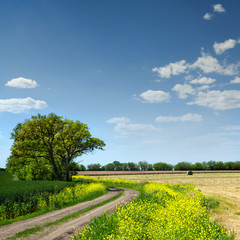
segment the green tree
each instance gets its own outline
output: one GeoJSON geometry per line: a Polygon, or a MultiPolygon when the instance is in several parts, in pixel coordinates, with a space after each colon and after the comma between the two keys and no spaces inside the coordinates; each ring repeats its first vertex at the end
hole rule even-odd
{"type": "Polygon", "coordinates": [[[187,162],[180,162],[176,164],[174,168],[176,170],[191,170],[191,168],[192,164],[187,162]]]}
{"type": "Polygon", "coordinates": [[[173,170],[173,166],[170,164],[165,163],[161,162],[157,162],[159,163],[155,163],[154,166],[153,164],[154,170],[163,171],[169,171],[173,170]]]}
{"type": "Polygon", "coordinates": [[[11,155],[9,159],[8,166],[9,170],[14,174],[15,172],[21,165],[28,166],[32,164],[34,165],[37,161],[48,168],[50,165],[53,176],[53,179],[70,181],[70,177],[69,172],[71,168],[71,165],[76,157],[80,156],[87,153],[92,152],[96,149],[101,149],[102,151],[105,144],[101,139],[93,138],[90,133],[87,125],[78,121],[69,120],[52,113],[47,116],[38,114],[37,116],[34,116],[17,125],[12,134],[12,138],[14,141],[11,151],[11,155]],[[18,163],[22,160],[22,164],[18,163]]]}
{"type": "Polygon", "coordinates": [[[136,163],[132,162],[128,162],[127,165],[128,163],[128,169],[131,171],[139,171],[139,167],[136,163]]]}
{"type": "Polygon", "coordinates": [[[138,166],[139,166],[141,171],[147,171],[149,168],[149,164],[145,161],[139,161],[138,166]]]}
{"type": "Polygon", "coordinates": [[[98,163],[94,163],[96,164],[91,164],[87,166],[88,170],[91,171],[98,171],[102,170],[102,168],[100,164],[98,163]]]}
{"type": "Polygon", "coordinates": [[[114,171],[115,169],[115,165],[112,163],[110,163],[106,165],[105,168],[106,171],[114,171]]]}

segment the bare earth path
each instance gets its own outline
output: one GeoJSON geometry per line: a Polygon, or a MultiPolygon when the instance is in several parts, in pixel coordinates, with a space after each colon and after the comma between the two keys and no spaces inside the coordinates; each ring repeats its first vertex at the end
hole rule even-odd
{"type": "MultiPolygon", "coordinates": [[[[44,228],[44,231],[37,233],[39,234],[32,235],[24,239],[44,239],[48,240],[57,239],[70,239],[70,236],[74,234],[76,229],[78,229],[84,226],[89,223],[91,219],[102,215],[106,212],[110,212],[114,210],[117,205],[131,201],[139,195],[137,191],[129,189],[124,189],[124,194],[119,198],[111,202],[87,212],[78,218],[56,226],[57,227],[44,228]]],[[[71,214],[78,211],[82,210],[100,203],[112,198],[121,192],[114,190],[100,197],[93,200],[75,205],[74,206],[51,212],[34,218],[14,223],[13,224],[0,227],[0,240],[13,236],[17,233],[36,226],[37,225],[42,225],[47,222],[53,222],[63,217],[71,214]]]]}

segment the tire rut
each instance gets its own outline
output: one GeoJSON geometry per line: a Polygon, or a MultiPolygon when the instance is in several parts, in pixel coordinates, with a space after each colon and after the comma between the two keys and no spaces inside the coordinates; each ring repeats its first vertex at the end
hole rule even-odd
{"type": "Polygon", "coordinates": [[[71,214],[75,212],[83,210],[87,208],[95,205],[110,199],[120,194],[120,191],[115,191],[110,189],[110,192],[90,201],[80,203],[73,206],[54,211],[45,214],[29,219],[13,223],[9,225],[7,225],[0,227],[0,239],[2,240],[15,235],[16,233],[21,232],[27,229],[36,227],[37,225],[41,225],[41,226],[48,222],[53,222],[63,217],[71,214]]]}

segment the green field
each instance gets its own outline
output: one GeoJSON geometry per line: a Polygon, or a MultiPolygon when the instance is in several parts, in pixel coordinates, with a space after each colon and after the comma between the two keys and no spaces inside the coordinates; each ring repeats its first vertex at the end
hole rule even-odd
{"type": "Polygon", "coordinates": [[[16,220],[21,220],[25,216],[34,213],[40,213],[36,215],[38,215],[46,212],[65,207],[73,205],[80,202],[91,200],[105,193],[106,193],[106,188],[103,184],[97,183],[82,183],[81,181],[77,182],[48,181],[14,181],[11,176],[11,175],[6,172],[0,172],[0,177],[1,181],[0,188],[0,225],[8,224],[16,220]]]}

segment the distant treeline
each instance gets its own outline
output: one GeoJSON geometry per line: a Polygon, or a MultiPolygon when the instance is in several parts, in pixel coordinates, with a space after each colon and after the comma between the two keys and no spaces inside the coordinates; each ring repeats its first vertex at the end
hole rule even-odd
{"type": "Polygon", "coordinates": [[[71,170],[74,171],[149,171],[153,170],[160,171],[170,171],[174,170],[178,171],[183,170],[240,170],[240,161],[233,162],[211,161],[213,160],[206,162],[198,162],[194,163],[184,162],[180,162],[175,165],[170,164],[162,162],[159,162],[154,164],[150,164],[145,161],[141,161],[137,163],[132,162],[122,163],[118,161],[113,162],[103,166],[99,163],[91,164],[86,167],[83,165],[74,164],[71,170]]]}

